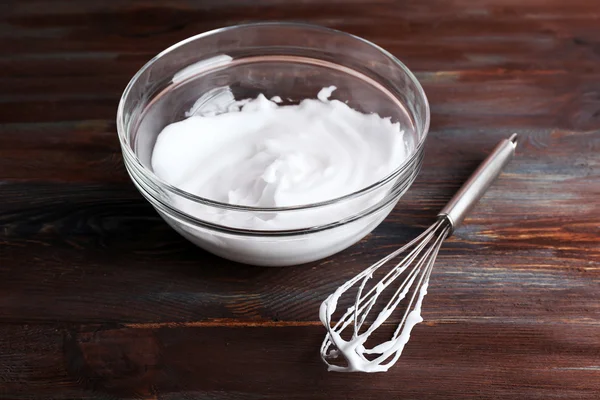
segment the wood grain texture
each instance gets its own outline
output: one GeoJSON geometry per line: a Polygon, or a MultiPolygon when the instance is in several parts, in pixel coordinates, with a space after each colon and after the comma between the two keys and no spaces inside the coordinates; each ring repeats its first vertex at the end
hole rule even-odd
{"type": "Polygon", "coordinates": [[[80,1],[9,0],[0,4],[0,399],[498,399],[600,399],[600,3],[584,0],[395,1],[391,0],[219,1],[160,0],[80,1]],[[333,257],[309,265],[280,269],[248,267],[222,260],[192,246],[168,228],[131,185],[122,163],[114,122],[119,95],[132,75],[152,56],[177,41],[208,29],[255,20],[307,21],[349,31],[385,47],[415,71],[431,102],[432,124],[422,173],[387,220],[359,244],[333,257]],[[343,281],[422,231],[496,142],[516,131],[523,137],[515,158],[456,234],[444,246],[434,269],[424,311],[425,324],[418,325],[398,365],[385,375],[349,375],[327,373],[318,358],[318,346],[325,333],[316,316],[320,302],[343,281]]]}

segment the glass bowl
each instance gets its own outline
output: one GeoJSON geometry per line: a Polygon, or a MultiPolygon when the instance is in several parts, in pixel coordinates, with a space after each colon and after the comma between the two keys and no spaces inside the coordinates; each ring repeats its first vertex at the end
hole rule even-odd
{"type": "Polygon", "coordinates": [[[242,263],[266,266],[282,266],[306,263],[332,255],[350,246],[371,232],[390,212],[415,179],[421,166],[430,117],[429,106],[424,91],[410,70],[391,54],[366,40],[346,33],[322,27],[295,23],[256,23],[229,27],[200,34],[173,45],[149,61],[130,81],[123,94],[118,108],[117,127],[125,164],[131,179],[142,194],[172,228],[200,247],[222,257],[242,263]],[[397,169],[383,179],[348,195],[318,203],[287,207],[262,208],[227,204],[200,197],[171,185],[154,174],[151,167],[152,152],[157,136],[166,125],[184,119],[200,98],[209,99],[227,92],[232,100],[254,98],[261,93],[268,97],[280,96],[286,104],[296,104],[306,98],[315,98],[320,89],[332,85],[337,86],[331,98],[343,101],[356,110],[365,113],[376,113],[401,124],[409,157],[398,161],[397,169]],[[256,218],[278,222],[257,230],[246,222],[256,218]]]}

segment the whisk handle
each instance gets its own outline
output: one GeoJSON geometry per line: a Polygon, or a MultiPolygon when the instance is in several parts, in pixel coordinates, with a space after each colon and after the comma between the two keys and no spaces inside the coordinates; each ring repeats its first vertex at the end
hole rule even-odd
{"type": "Polygon", "coordinates": [[[476,170],[454,196],[446,205],[438,215],[447,218],[451,224],[453,230],[457,228],[463,221],[471,209],[483,195],[498,176],[514,155],[517,143],[517,134],[515,133],[507,139],[504,139],[496,146],[492,152],[479,166],[476,170]]]}

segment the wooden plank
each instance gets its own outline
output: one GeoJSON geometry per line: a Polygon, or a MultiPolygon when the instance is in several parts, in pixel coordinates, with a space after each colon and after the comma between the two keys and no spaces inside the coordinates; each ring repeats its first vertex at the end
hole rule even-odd
{"type": "MultiPolygon", "coordinates": [[[[484,130],[433,134],[421,176],[396,209],[378,229],[358,245],[328,260],[296,269],[268,270],[239,266],[207,254],[184,241],[167,227],[124,177],[120,185],[77,183],[78,178],[97,178],[110,183],[114,178],[100,178],[107,169],[101,168],[93,175],[85,171],[71,184],[5,183],[0,218],[5,257],[14,268],[0,271],[0,287],[7,296],[0,303],[0,317],[10,321],[53,321],[183,322],[233,318],[262,321],[291,320],[315,321],[319,304],[335,287],[374,261],[416,236],[432,220],[438,211],[503,132],[484,130]],[[461,145],[463,140],[474,145],[466,149],[461,145]],[[140,296],[131,299],[132,291],[140,296]]],[[[599,231],[597,210],[600,192],[595,152],[599,147],[599,134],[550,133],[526,135],[516,159],[462,227],[444,247],[437,263],[426,310],[432,320],[456,320],[494,315],[498,318],[539,318],[545,321],[593,318],[600,316],[600,248],[596,245],[599,231]],[[578,150],[578,163],[572,163],[571,153],[578,150]],[[571,301],[556,301],[556,297],[571,301]]],[[[102,142],[90,140],[83,129],[74,145],[74,150],[103,149],[102,142]]],[[[36,144],[43,148],[61,147],[60,133],[36,144]]],[[[66,179],[72,175],[52,168],[52,159],[42,168],[66,179]]],[[[97,133],[104,138],[103,127],[97,133]]]]}
{"type": "Polygon", "coordinates": [[[66,398],[238,399],[242,398],[273,399],[385,398],[490,399],[517,397],[523,399],[596,399],[600,385],[598,324],[532,324],[472,323],[443,323],[417,326],[400,362],[386,374],[360,375],[327,372],[319,358],[317,349],[325,331],[319,325],[241,328],[184,326],[151,328],[110,325],[26,325],[5,325],[0,328],[0,352],[11,368],[0,370],[0,382],[17,398],[30,398],[17,394],[30,392],[40,397],[66,398]]]}
{"type": "MultiPolygon", "coordinates": [[[[3,242],[4,263],[10,260],[11,269],[0,269],[0,321],[11,323],[65,321],[141,323],[172,322],[221,321],[225,325],[232,322],[223,319],[246,320],[269,323],[273,321],[317,321],[319,303],[339,285],[395,246],[390,237],[398,236],[399,227],[388,223],[376,231],[372,238],[330,259],[304,267],[267,270],[236,265],[209,255],[191,246],[155,221],[133,216],[118,225],[111,225],[114,205],[106,205],[105,218],[91,219],[87,227],[66,220],[62,223],[74,231],[88,231],[88,237],[72,235],[60,243],[27,238],[26,231],[20,241],[3,242]],[[108,229],[115,233],[97,236],[90,232],[108,229]],[[145,225],[147,234],[140,233],[145,225]]],[[[555,246],[548,234],[539,238],[545,247],[536,246],[525,239],[507,241],[490,252],[490,240],[479,240],[474,233],[471,239],[453,239],[442,252],[436,265],[424,311],[425,319],[433,321],[487,319],[494,321],[527,321],[545,323],[599,320],[600,271],[597,252],[592,255],[595,261],[580,248],[591,245],[589,236],[576,248],[571,241],[555,246]]]]}
{"type": "MultiPolygon", "coordinates": [[[[107,187],[103,185],[50,185],[10,184],[4,186],[5,199],[1,220],[6,260],[11,260],[12,270],[0,270],[0,291],[8,295],[0,303],[1,316],[9,321],[35,320],[144,322],[199,321],[226,318],[241,318],[261,321],[284,320],[315,320],[319,304],[334,288],[369,264],[413,238],[427,225],[475,163],[474,159],[485,156],[478,150],[463,162],[453,177],[439,171],[449,167],[439,161],[443,156],[434,153],[416,184],[386,221],[371,235],[356,246],[327,260],[303,267],[288,269],[262,269],[237,265],[209,255],[187,243],[168,228],[129,185],[107,187]],[[23,253],[23,248],[36,249],[23,253]]],[[[477,207],[465,225],[444,247],[437,264],[426,309],[432,319],[459,319],[494,315],[498,318],[538,318],[548,321],[599,317],[600,251],[598,247],[597,203],[599,187],[597,178],[585,179],[587,171],[575,166],[557,165],[554,174],[549,167],[541,180],[534,166],[516,161],[477,207]],[[573,188],[570,194],[548,188],[548,182],[573,188]],[[583,199],[591,199],[590,203],[582,204],[583,199]]],[[[531,146],[533,153],[545,150],[531,146]]]]}
{"type": "Polygon", "coordinates": [[[7,17],[7,24],[0,32],[27,31],[39,29],[59,28],[66,31],[55,36],[11,37],[0,41],[0,48],[18,59],[21,55],[44,54],[54,57],[58,54],[114,53],[137,54],[142,52],[150,57],[173,43],[198,33],[242,21],[263,20],[302,20],[342,29],[375,41],[403,59],[412,69],[434,71],[486,67],[537,68],[588,71],[598,71],[595,41],[599,31],[598,14],[590,11],[589,3],[570,1],[568,7],[558,1],[544,2],[543,6],[526,2],[497,1],[477,2],[457,2],[421,5],[416,1],[397,4],[388,1],[372,3],[367,7],[356,1],[342,2],[304,2],[288,3],[283,8],[279,2],[248,3],[243,1],[200,3],[178,2],[168,7],[159,2],[130,2],[126,5],[99,7],[93,4],[72,6],[67,1],[40,14],[45,8],[29,1],[14,7],[7,17]]]}

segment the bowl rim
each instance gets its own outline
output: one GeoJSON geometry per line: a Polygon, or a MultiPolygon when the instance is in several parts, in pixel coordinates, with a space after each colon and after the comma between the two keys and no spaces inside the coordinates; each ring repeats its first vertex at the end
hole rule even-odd
{"type": "Polygon", "coordinates": [[[119,102],[116,117],[117,132],[122,150],[129,160],[135,162],[140,172],[165,189],[177,195],[200,204],[222,209],[251,212],[277,212],[305,210],[327,206],[356,198],[373,191],[385,185],[399,176],[419,157],[429,132],[430,120],[430,108],[428,99],[419,81],[409,68],[390,52],[370,41],[350,33],[335,29],[314,24],[298,22],[285,22],[270,21],[264,22],[243,23],[210,30],[190,37],[175,43],[159,53],[143,65],[131,79],[125,88],[119,102]],[[159,177],[151,170],[143,165],[131,147],[127,137],[124,119],[125,113],[125,101],[142,74],[147,70],[158,60],[178,48],[196,40],[228,31],[237,29],[271,26],[302,28],[345,36],[361,42],[375,49],[387,57],[406,74],[423,100],[425,108],[425,112],[422,137],[413,149],[409,157],[405,158],[401,164],[388,175],[370,185],[348,194],[327,200],[314,203],[280,207],[261,207],[238,205],[208,199],[183,190],[165,181],[159,177]]]}

